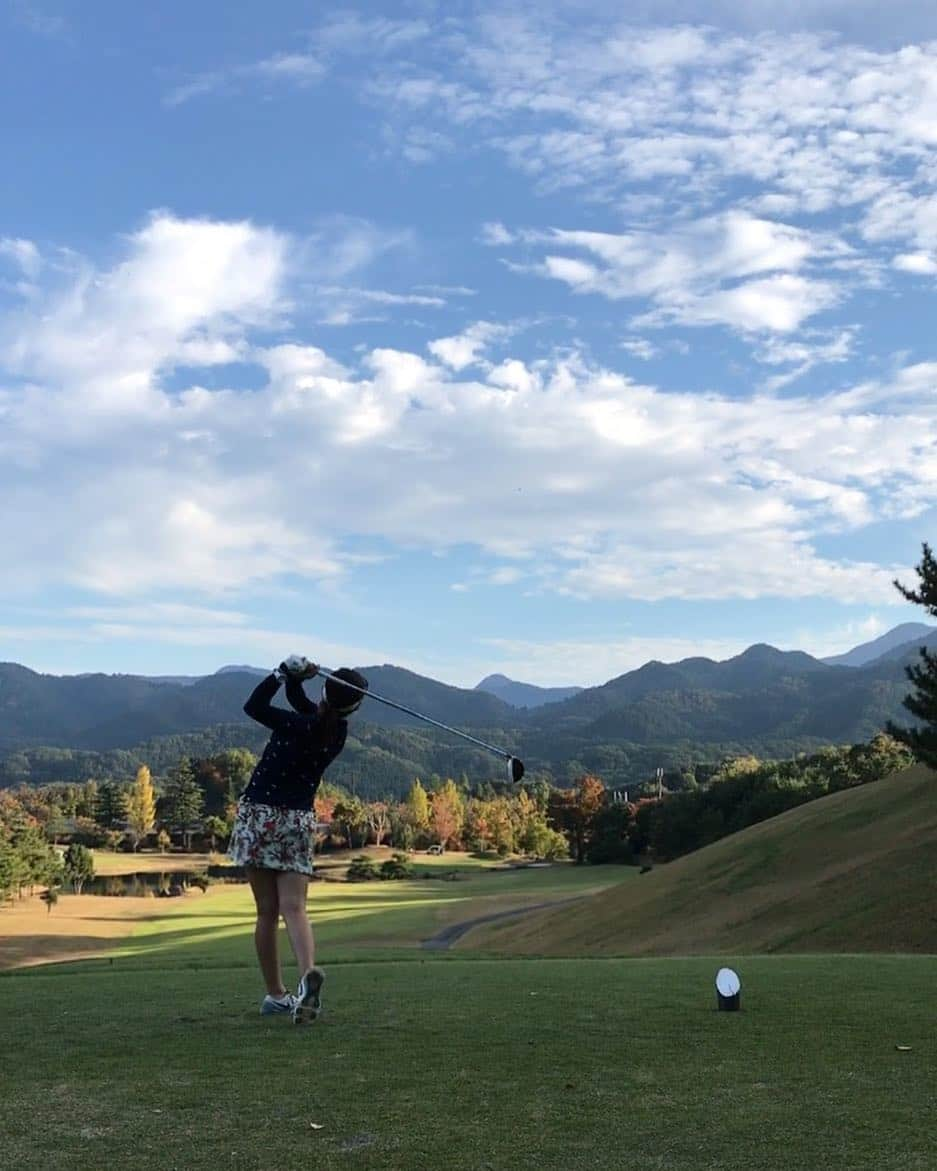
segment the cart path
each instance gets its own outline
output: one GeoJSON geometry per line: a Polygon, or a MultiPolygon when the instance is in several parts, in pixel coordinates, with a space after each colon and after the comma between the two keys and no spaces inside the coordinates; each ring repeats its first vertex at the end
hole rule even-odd
{"type": "Polygon", "coordinates": [[[537,903],[481,916],[468,920],[449,925],[433,936],[421,942],[421,948],[428,950],[448,950],[453,943],[478,925],[527,914],[538,910],[560,906],[579,901],[586,896],[576,896],[574,897],[537,903]]]}

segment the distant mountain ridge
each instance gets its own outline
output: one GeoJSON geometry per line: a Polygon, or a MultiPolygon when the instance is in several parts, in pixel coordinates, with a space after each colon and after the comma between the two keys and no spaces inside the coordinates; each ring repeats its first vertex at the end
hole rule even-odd
{"type": "MultiPolygon", "coordinates": [[[[40,674],[16,663],[0,663],[0,753],[32,745],[97,750],[131,747],[158,736],[194,732],[222,723],[249,723],[242,706],[265,669],[227,670],[179,685],[130,675],[53,676],[40,674]]],[[[373,688],[443,723],[502,728],[513,723],[513,708],[486,692],[455,688],[391,665],[361,667],[373,688]]],[[[367,714],[369,723],[387,726],[413,725],[412,718],[378,703],[370,703],[367,714]]]]}
{"type": "MultiPolygon", "coordinates": [[[[901,703],[910,688],[904,668],[918,657],[917,643],[902,643],[862,666],[831,665],[802,652],[757,644],[724,662],[696,656],[673,663],[652,661],[596,687],[577,689],[568,698],[521,708],[482,688],[460,689],[389,664],[361,667],[374,691],[440,722],[504,747],[524,759],[530,775],[547,774],[562,778],[593,770],[612,784],[633,782],[660,766],[679,771],[694,763],[743,754],[779,759],[828,744],[858,743],[880,732],[890,719],[905,725],[913,722],[901,703]]],[[[141,752],[141,745],[164,761],[172,743],[176,752],[208,752],[211,743],[254,744],[259,730],[243,713],[243,703],[266,668],[232,666],[193,681],[175,682],[125,675],[45,676],[16,663],[0,663],[0,775],[14,780],[39,774],[48,767],[39,759],[44,751],[141,752]],[[4,763],[22,752],[38,754],[34,768],[23,755],[13,767],[4,763]]],[[[382,704],[367,700],[351,729],[349,749],[335,768],[367,778],[441,775],[459,775],[465,768],[482,777],[493,756],[382,704]]]]}
{"type": "Polygon", "coordinates": [[[875,639],[857,646],[845,653],[824,658],[821,662],[833,666],[839,665],[853,667],[863,666],[876,661],[886,655],[893,656],[902,654],[912,647],[930,642],[937,634],[937,626],[920,623],[903,623],[875,639]]]}
{"type": "Polygon", "coordinates": [[[513,680],[501,674],[491,674],[478,683],[475,689],[489,692],[514,707],[531,709],[552,703],[561,702],[584,690],[580,686],[559,687],[542,687],[513,680]]]}

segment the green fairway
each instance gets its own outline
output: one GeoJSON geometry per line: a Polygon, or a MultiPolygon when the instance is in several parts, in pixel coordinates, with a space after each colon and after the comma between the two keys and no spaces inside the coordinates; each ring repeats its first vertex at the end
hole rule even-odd
{"type": "MultiPolygon", "coordinates": [[[[485,871],[468,869],[457,881],[430,880],[398,882],[316,883],[311,886],[308,903],[323,963],[411,955],[426,939],[450,923],[545,902],[564,902],[631,879],[633,871],[617,867],[585,868],[564,864],[544,870],[485,871]]],[[[148,966],[151,962],[188,967],[254,965],[250,934],[254,920],[253,900],[245,884],[215,886],[204,896],[194,893],[181,900],[154,900],[129,937],[116,942],[103,966],[148,966]]],[[[290,956],[285,934],[281,927],[283,956],[290,956]]]]}

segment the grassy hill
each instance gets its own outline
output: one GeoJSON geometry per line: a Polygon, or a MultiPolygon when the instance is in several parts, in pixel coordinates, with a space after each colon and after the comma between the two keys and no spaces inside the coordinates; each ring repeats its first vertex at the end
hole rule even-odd
{"type": "Polygon", "coordinates": [[[623,956],[837,952],[937,952],[937,906],[934,901],[935,858],[937,854],[937,775],[920,765],[885,780],[828,796],[740,832],[652,872],[613,887],[571,906],[473,930],[457,946],[491,952],[558,956],[582,954],[623,956]]]}

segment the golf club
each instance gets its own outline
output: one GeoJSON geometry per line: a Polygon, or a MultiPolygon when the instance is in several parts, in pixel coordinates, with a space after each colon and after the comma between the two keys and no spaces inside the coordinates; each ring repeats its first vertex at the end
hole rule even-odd
{"type": "Polygon", "coordinates": [[[525,769],[522,761],[501,749],[393,701],[383,697],[368,689],[357,687],[346,680],[335,676],[320,666],[317,673],[326,679],[331,679],[338,684],[358,692],[363,695],[462,738],[497,755],[506,761],[509,780],[513,783],[519,782],[524,775],[525,769]]]}

